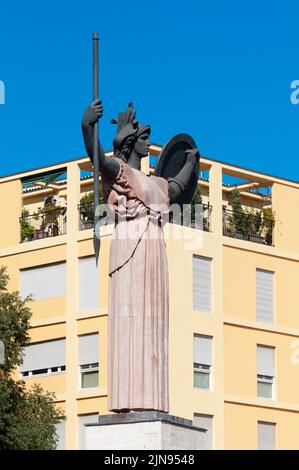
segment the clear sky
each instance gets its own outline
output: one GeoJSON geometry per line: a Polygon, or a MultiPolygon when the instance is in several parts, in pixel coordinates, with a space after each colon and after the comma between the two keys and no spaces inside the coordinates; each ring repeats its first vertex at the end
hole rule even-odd
{"type": "Polygon", "coordinates": [[[299,180],[299,105],[292,105],[290,99],[290,83],[299,78],[299,2],[290,0],[281,1],[255,0],[248,1],[216,0],[151,0],[147,2],[125,0],[46,0],[40,1],[2,0],[0,7],[0,80],[5,83],[5,104],[0,106],[0,175],[11,173],[85,155],[80,126],[81,116],[92,95],[92,31],[98,31],[100,35],[100,89],[106,112],[101,122],[101,139],[106,150],[111,149],[115,127],[109,123],[132,100],[140,121],[152,125],[152,142],[163,144],[176,133],[187,132],[193,136],[202,154],[209,157],[292,179],[299,180]]]}

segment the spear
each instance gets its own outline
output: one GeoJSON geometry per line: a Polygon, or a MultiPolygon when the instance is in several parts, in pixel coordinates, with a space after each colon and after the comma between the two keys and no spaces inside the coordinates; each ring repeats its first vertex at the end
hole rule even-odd
{"type": "MultiPolygon", "coordinates": [[[[98,262],[100,247],[100,240],[99,217],[97,207],[99,203],[99,122],[96,122],[94,126],[93,156],[94,174],[93,188],[94,190],[94,231],[93,240],[94,250],[96,261],[96,266],[98,266],[98,262]]],[[[98,56],[98,52],[99,38],[98,33],[93,33],[93,101],[97,100],[99,97],[99,73],[98,56]]]]}

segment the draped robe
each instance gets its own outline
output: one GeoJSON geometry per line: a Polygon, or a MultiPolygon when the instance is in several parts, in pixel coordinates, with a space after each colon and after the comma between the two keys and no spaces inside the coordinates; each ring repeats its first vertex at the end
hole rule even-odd
{"type": "Polygon", "coordinates": [[[168,271],[165,244],[161,216],[169,211],[168,182],[163,178],[146,175],[140,171],[129,167],[126,163],[120,161],[120,172],[113,182],[104,179],[104,190],[108,196],[108,205],[116,219],[110,250],[109,271],[108,340],[108,409],[112,411],[139,410],[157,410],[168,412],[169,408],[168,397],[168,313],[169,309],[168,288],[168,271]]]}

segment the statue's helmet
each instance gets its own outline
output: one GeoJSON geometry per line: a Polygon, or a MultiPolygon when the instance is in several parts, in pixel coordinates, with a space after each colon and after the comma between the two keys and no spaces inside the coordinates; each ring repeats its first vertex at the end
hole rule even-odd
{"type": "Polygon", "coordinates": [[[149,125],[143,125],[135,120],[136,113],[133,107],[133,103],[129,103],[127,108],[124,113],[119,113],[118,120],[113,119],[111,122],[118,125],[118,130],[113,142],[114,151],[117,153],[121,152],[123,147],[130,137],[134,143],[142,134],[146,134],[150,135],[151,130],[149,125]]]}

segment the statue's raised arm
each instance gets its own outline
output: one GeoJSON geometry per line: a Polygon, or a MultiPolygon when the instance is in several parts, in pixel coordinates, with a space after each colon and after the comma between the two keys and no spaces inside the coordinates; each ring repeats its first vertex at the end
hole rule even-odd
{"type": "MultiPolygon", "coordinates": [[[[82,122],[81,124],[85,146],[88,156],[93,164],[93,143],[94,125],[103,115],[103,106],[101,100],[95,100],[91,105],[87,107],[83,115],[82,122]]],[[[116,178],[118,174],[120,169],[120,165],[118,160],[114,158],[106,157],[104,153],[103,149],[100,145],[99,166],[100,170],[103,176],[108,180],[112,180],[116,178]]]]}

